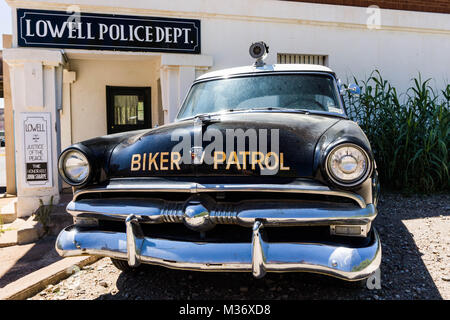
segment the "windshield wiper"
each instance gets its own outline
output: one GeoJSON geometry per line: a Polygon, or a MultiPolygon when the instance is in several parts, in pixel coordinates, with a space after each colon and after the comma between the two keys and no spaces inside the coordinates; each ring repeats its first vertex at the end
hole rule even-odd
{"type": "Polygon", "coordinates": [[[207,113],[200,113],[181,120],[186,120],[196,118],[202,118],[203,121],[210,122],[220,122],[220,118],[213,118],[216,116],[220,116],[221,114],[237,112],[255,111],[262,110],[276,110],[290,112],[300,113],[305,114],[313,113],[315,112],[310,110],[304,109],[298,109],[279,107],[268,106],[266,107],[244,108],[240,109],[240,108],[233,109],[233,108],[223,110],[207,113]]]}
{"type": "Polygon", "coordinates": [[[305,114],[310,113],[310,110],[304,109],[299,109],[280,107],[255,107],[257,108],[243,109],[246,110],[275,110],[291,112],[303,113],[305,114]]]}

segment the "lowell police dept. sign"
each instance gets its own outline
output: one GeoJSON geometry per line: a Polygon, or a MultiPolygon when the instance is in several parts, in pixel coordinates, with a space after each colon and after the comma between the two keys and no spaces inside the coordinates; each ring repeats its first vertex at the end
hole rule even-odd
{"type": "Polygon", "coordinates": [[[135,16],[52,11],[39,10],[17,9],[18,45],[22,47],[41,47],[109,50],[142,51],[184,53],[200,54],[200,20],[135,16]]]}

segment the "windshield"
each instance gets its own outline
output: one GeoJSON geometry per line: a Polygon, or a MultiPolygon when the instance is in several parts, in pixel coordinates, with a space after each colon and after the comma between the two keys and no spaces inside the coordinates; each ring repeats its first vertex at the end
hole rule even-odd
{"type": "Polygon", "coordinates": [[[299,74],[273,74],[269,75],[256,75],[207,81],[198,83],[193,86],[178,115],[178,119],[188,118],[200,114],[249,109],[286,109],[314,111],[331,112],[343,114],[337,95],[333,78],[327,75],[299,74]]]}

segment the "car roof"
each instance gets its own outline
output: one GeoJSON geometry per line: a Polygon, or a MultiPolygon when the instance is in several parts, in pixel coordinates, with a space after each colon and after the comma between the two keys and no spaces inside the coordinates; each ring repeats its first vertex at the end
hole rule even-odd
{"type": "Polygon", "coordinates": [[[261,67],[251,66],[247,66],[237,67],[219,70],[206,73],[197,78],[196,80],[204,80],[210,78],[225,77],[234,75],[254,73],[275,72],[290,72],[294,71],[313,72],[323,72],[330,73],[334,75],[334,72],[329,68],[324,66],[311,64],[275,64],[271,65],[265,65],[261,67]]]}

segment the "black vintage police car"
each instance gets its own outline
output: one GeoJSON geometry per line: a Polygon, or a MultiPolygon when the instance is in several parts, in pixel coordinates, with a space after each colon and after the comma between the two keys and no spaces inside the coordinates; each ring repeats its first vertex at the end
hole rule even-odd
{"type": "Polygon", "coordinates": [[[361,280],[373,275],[381,263],[381,246],[378,234],[371,224],[377,214],[378,182],[376,168],[369,142],[359,126],[346,116],[341,95],[345,90],[358,91],[356,86],[342,87],[329,67],[313,65],[265,65],[255,45],[252,52],[258,59],[255,65],[212,72],[199,77],[192,86],[174,123],[151,129],[104,136],[75,144],[63,151],[59,159],[59,169],[62,179],[74,187],[73,199],[66,209],[74,218],[74,224],[61,232],[55,245],[60,256],[95,255],[110,257],[117,268],[125,270],[137,267],[140,263],[161,265],[171,268],[204,271],[247,271],[259,278],[267,272],[303,271],[320,273],[348,280],[361,280]]]}

